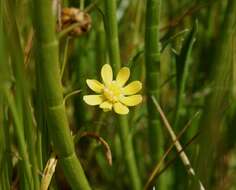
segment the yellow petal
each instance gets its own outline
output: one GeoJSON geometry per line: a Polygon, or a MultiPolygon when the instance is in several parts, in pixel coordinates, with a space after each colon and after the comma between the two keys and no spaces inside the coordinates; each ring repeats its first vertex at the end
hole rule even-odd
{"type": "Polygon", "coordinates": [[[109,64],[105,64],[102,68],[101,73],[102,78],[104,83],[106,84],[110,84],[112,82],[113,78],[113,74],[111,66],[109,64]]]}
{"type": "Polygon", "coordinates": [[[135,94],[141,90],[142,88],[142,83],[139,81],[134,81],[132,82],[123,88],[123,94],[126,95],[131,95],[135,94]]]}
{"type": "Polygon", "coordinates": [[[125,104],[127,106],[135,106],[141,103],[142,101],[142,96],[140,95],[131,95],[133,96],[123,97],[120,99],[121,103],[125,104]]]}
{"type": "Polygon", "coordinates": [[[83,99],[87,104],[92,105],[98,105],[102,103],[103,102],[103,98],[102,95],[85,95],[83,98],[83,99]]]}
{"type": "Polygon", "coordinates": [[[112,104],[110,102],[106,101],[102,103],[101,103],[99,107],[106,111],[108,110],[108,111],[112,109],[112,104]]]}
{"type": "Polygon", "coordinates": [[[120,103],[115,103],[114,106],[114,111],[118,114],[119,114],[123,115],[128,114],[129,110],[128,107],[127,107],[124,105],[120,103]]]}
{"type": "Polygon", "coordinates": [[[96,80],[87,79],[86,82],[89,88],[95,92],[100,93],[101,93],[104,87],[105,86],[98,81],[96,80]]]}
{"type": "Polygon", "coordinates": [[[130,71],[128,67],[125,67],[121,68],[121,69],[118,74],[116,78],[116,80],[121,87],[128,81],[130,75],[130,71]]]}

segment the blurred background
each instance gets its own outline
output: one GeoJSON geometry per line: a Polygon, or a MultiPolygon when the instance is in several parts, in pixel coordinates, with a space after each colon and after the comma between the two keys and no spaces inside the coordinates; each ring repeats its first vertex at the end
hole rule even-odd
{"type": "MultiPolygon", "coordinates": [[[[117,20],[121,65],[129,67],[131,72],[131,77],[130,81],[139,80],[143,82],[143,103],[131,109],[127,117],[128,134],[127,139],[131,139],[131,144],[137,170],[142,189],[148,182],[154,169],[161,163],[159,170],[155,174],[147,189],[170,190],[199,189],[200,181],[207,190],[236,190],[236,29],[236,0],[167,0],[160,2],[159,45],[160,61],[158,65],[158,96],[157,100],[184,150],[194,170],[195,177],[188,174],[189,168],[183,164],[180,154],[173,145],[173,141],[156,108],[159,129],[158,136],[153,137],[158,140],[158,147],[154,147],[160,155],[158,159],[153,159],[153,152],[149,145],[150,134],[148,130],[150,114],[147,110],[147,88],[148,84],[145,57],[147,50],[145,44],[145,28],[148,21],[146,4],[148,0],[116,0],[117,9],[115,13],[117,20]],[[168,151],[171,145],[172,149],[168,151]]],[[[109,60],[109,37],[107,30],[109,20],[103,0],[52,0],[52,12],[55,18],[55,31],[58,37],[59,45],[59,64],[67,117],[74,140],[75,149],[92,189],[102,190],[111,189],[117,190],[136,189],[132,184],[122,145],[125,141],[120,139],[119,131],[120,123],[116,121],[116,114],[112,112],[104,112],[97,107],[88,106],[83,100],[83,96],[91,93],[86,84],[86,79],[96,79],[101,81],[101,67],[107,63],[113,64],[109,60]]],[[[35,179],[40,184],[46,164],[50,158],[55,158],[51,139],[49,134],[44,103],[43,94],[47,89],[40,81],[44,76],[37,65],[39,53],[35,33],[35,26],[40,18],[34,18],[34,10],[32,1],[26,0],[1,0],[0,62],[0,87],[9,86],[8,94],[0,93],[0,190],[17,189],[27,189],[25,185],[25,172],[17,139],[20,132],[14,127],[16,120],[23,124],[21,129],[26,145],[26,151],[32,173],[36,175],[35,179]]],[[[56,163],[55,171],[51,175],[49,190],[70,189],[60,164],[56,163]]],[[[40,189],[38,184],[33,189],[40,189]]]]}

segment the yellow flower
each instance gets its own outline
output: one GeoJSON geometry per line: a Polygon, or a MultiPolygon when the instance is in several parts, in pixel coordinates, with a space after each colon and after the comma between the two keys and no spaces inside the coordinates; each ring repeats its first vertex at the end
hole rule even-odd
{"type": "Polygon", "coordinates": [[[116,80],[113,80],[113,74],[111,66],[109,64],[105,64],[101,69],[101,73],[103,84],[96,80],[91,79],[87,79],[86,82],[89,88],[99,94],[93,95],[86,95],[82,98],[86,103],[93,106],[98,105],[104,111],[111,111],[112,107],[117,114],[128,114],[129,110],[128,106],[135,106],[141,103],[142,99],[141,95],[137,94],[142,88],[142,83],[139,81],[134,81],[129,84],[124,86],[128,80],[130,75],[130,71],[128,67],[123,67],[118,73],[116,80]]]}

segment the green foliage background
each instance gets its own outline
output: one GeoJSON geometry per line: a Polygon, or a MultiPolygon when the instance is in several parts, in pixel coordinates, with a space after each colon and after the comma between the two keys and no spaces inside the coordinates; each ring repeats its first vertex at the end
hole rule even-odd
{"type": "Polygon", "coordinates": [[[167,190],[200,189],[200,183],[208,190],[236,190],[236,151],[235,147],[236,125],[236,0],[230,0],[117,0],[0,0],[0,189],[46,190],[41,183],[48,180],[50,190],[71,189],[82,190],[95,189],[99,190],[114,189],[121,190],[132,189],[136,190],[149,189],[167,190]],[[82,99],[84,94],[89,94],[90,90],[86,86],[86,78],[100,79],[101,66],[107,63],[111,65],[116,74],[123,65],[131,69],[131,80],[140,80],[143,84],[142,94],[144,99],[141,105],[130,109],[128,116],[118,116],[112,112],[102,112],[100,108],[87,106],[82,99]],[[92,20],[92,28],[81,36],[70,36],[66,30],[57,31],[58,13],[61,9],[53,9],[53,3],[59,3],[61,7],[73,7],[87,11],[92,20]],[[163,111],[184,150],[178,152],[158,110],[155,100],[160,104],[163,111]],[[45,177],[43,172],[49,159],[56,155],[57,162],[55,172],[45,177]],[[183,151],[187,155],[192,167],[183,164],[183,151]],[[112,156],[112,165],[109,164],[109,156],[112,156]],[[193,168],[195,175],[188,172],[193,168]],[[162,167],[156,172],[153,168],[162,167]]]}

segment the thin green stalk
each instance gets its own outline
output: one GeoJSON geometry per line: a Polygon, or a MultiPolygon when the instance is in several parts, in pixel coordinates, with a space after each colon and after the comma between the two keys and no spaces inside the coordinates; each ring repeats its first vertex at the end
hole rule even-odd
{"type": "Polygon", "coordinates": [[[36,31],[35,37],[36,36],[38,46],[37,50],[39,57],[39,71],[42,76],[42,81],[44,89],[45,105],[47,113],[47,118],[50,135],[54,146],[55,152],[57,153],[59,160],[59,164],[61,164],[64,174],[72,188],[72,189],[91,190],[81,165],[76,155],[75,151],[72,137],[70,133],[68,120],[67,119],[65,107],[63,98],[61,81],[60,80],[59,62],[58,45],[58,41],[56,37],[55,30],[55,19],[53,18],[52,7],[52,2],[49,0],[43,0],[39,1],[33,1],[34,22],[36,31]]]}
{"type": "Polygon", "coordinates": [[[35,117],[37,124],[37,144],[38,156],[39,170],[42,171],[43,171],[45,165],[49,157],[50,149],[49,131],[48,133],[46,118],[45,107],[44,105],[45,103],[43,95],[43,90],[42,77],[40,73],[38,60],[35,60],[36,69],[35,74],[36,72],[36,86],[37,92],[35,95],[35,104],[34,108],[35,112],[35,117]]]}
{"type": "MultiPolygon", "coordinates": [[[[102,19],[99,19],[98,21],[99,23],[97,28],[96,39],[96,46],[97,52],[96,50],[97,67],[97,71],[101,72],[100,71],[102,67],[106,62],[106,53],[107,55],[106,48],[106,41],[105,32],[103,24],[102,19]]],[[[98,73],[99,75],[101,74],[99,73],[98,73]]]]}
{"type": "Polygon", "coordinates": [[[80,9],[83,10],[84,8],[85,0],[80,0],[80,9]]]}
{"type": "Polygon", "coordinates": [[[160,19],[161,1],[157,0],[147,0],[146,9],[146,17],[145,40],[145,57],[146,73],[147,95],[148,117],[149,134],[151,154],[154,161],[157,161],[160,157],[162,150],[162,146],[161,141],[157,141],[162,138],[159,123],[159,117],[151,98],[153,95],[157,99],[159,99],[159,94],[158,89],[159,85],[158,82],[159,78],[160,60],[159,36],[159,27],[160,19]]]}
{"type": "Polygon", "coordinates": [[[185,108],[185,90],[188,78],[189,72],[190,63],[189,60],[192,50],[193,45],[195,41],[195,36],[197,28],[197,23],[196,23],[188,35],[184,43],[180,53],[181,54],[177,55],[176,62],[176,73],[177,87],[176,106],[175,118],[174,127],[175,129],[179,127],[180,118],[182,114],[182,112],[185,108]]]}
{"type": "Polygon", "coordinates": [[[233,66],[232,70],[233,72],[232,81],[232,96],[233,100],[236,100],[236,25],[234,26],[235,30],[235,31],[233,35],[233,64],[232,68],[233,66]]]}
{"type": "MultiPolygon", "coordinates": [[[[8,32],[9,30],[8,36],[9,54],[11,57],[13,72],[15,76],[16,82],[16,94],[15,99],[16,97],[17,112],[20,122],[22,122],[21,126],[23,127],[21,130],[22,136],[26,139],[26,143],[28,146],[28,157],[30,160],[31,169],[32,171],[30,175],[33,177],[30,182],[34,187],[35,190],[39,189],[39,176],[37,172],[38,167],[37,166],[36,156],[35,151],[35,133],[33,123],[33,116],[29,105],[30,99],[28,86],[26,84],[26,74],[24,68],[24,61],[23,50],[21,46],[20,39],[20,35],[16,23],[15,14],[9,14],[10,10],[12,10],[14,6],[12,1],[7,1],[5,5],[5,24],[7,27],[8,32]],[[13,51],[16,47],[17,51],[13,51]]],[[[29,187],[32,188],[32,186],[29,187]]]]}
{"type": "MultiPolygon", "coordinates": [[[[11,160],[9,152],[10,150],[10,146],[9,133],[8,128],[10,128],[6,125],[5,118],[6,114],[4,114],[5,105],[3,93],[0,96],[0,189],[5,190],[10,190],[11,177],[10,172],[11,160]]],[[[1,47],[0,50],[2,50],[1,47]]],[[[1,40],[1,36],[0,38],[1,40]]]]}
{"type": "Polygon", "coordinates": [[[236,142],[235,140],[236,128],[234,127],[236,122],[236,24],[234,27],[234,31],[232,45],[233,58],[232,63],[232,73],[231,90],[232,88],[230,100],[232,103],[230,107],[228,121],[228,126],[226,140],[227,138],[227,144],[230,150],[234,149],[236,142]]]}
{"type": "Polygon", "coordinates": [[[65,48],[63,56],[63,60],[61,69],[61,73],[60,76],[61,74],[61,79],[63,79],[63,77],[66,66],[68,59],[67,61],[68,55],[68,48],[70,40],[70,37],[67,37],[66,40],[65,44],[65,48]]]}
{"type": "Polygon", "coordinates": [[[152,158],[155,161],[157,161],[162,153],[162,134],[160,126],[159,117],[158,112],[157,114],[155,106],[153,103],[151,97],[154,96],[158,101],[159,97],[159,91],[158,93],[159,81],[160,56],[159,39],[159,26],[160,20],[161,0],[147,0],[146,11],[146,18],[145,41],[145,54],[146,76],[146,83],[148,114],[148,119],[150,146],[152,158]]]}
{"type": "Polygon", "coordinates": [[[28,153],[23,131],[22,129],[24,128],[22,123],[19,117],[19,115],[16,108],[16,105],[13,98],[11,93],[9,92],[9,88],[5,87],[7,88],[2,89],[4,90],[3,92],[5,97],[7,101],[11,112],[13,117],[14,124],[14,128],[16,135],[19,148],[20,157],[22,158],[21,162],[22,162],[25,173],[27,180],[28,184],[28,188],[29,190],[33,188],[32,180],[31,165],[29,159],[28,153]]]}
{"type": "Polygon", "coordinates": [[[107,36],[107,42],[109,54],[110,63],[115,72],[118,72],[121,66],[120,55],[119,47],[118,30],[116,14],[116,1],[114,0],[105,0],[105,28],[107,36]]]}
{"type": "MultiPolygon", "coordinates": [[[[180,54],[176,55],[176,83],[177,89],[175,115],[173,128],[177,131],[181,130],[182,124],[182,119],[184,115],[186,108],[186,85],[188,81],[189,76],[190,62],[190,58],[195,40],[195,36],[197,29],[197,22],[196,22],[186,38],[181,49],[180,54]]],[[[175,181],[175,185],[176,189],[184,189],[183,184],[185,184],[185,174],[180,174],[179,171],[182,167],[181,163],[178,162],[175,167],[175,176],[176,174],[175,181]]],[[[195,173],[191,173],[193,174],[194,177],[195,173]]],[[[182,154],[179,155],[183,155],[184,151],[182,154]]]]}
{"type": "MultiPolygon", "coordinates": [[[[159,100],[159,96],[160,94],[158,90],[160,81],[160,44],[159,46],[160,37],[159,30],[160,22],[161,0],[147,0],[146,5],[146,15],[145,38],[145,55],[146,77],[146,86],[147,100],[148,120],[148,124],[149,144],[151,153],[151,157],[153,164],[160,160],[161,157],[164,152],[163,149],[163,143],[162,128],[161,130],[159,115],[156,109],[151,97],[153,97],[157,100],[159,100]]],[[[165,185],[166,180],[162,176],[159,180],[158,185],[159,189],[165,189],[165,185]]]]}
{"type": "Polygon", "coordinates": [[[77,41],[76,42],[76,52],[80,52],[75,54],[70,61],[73,66],[74,64],[75,76],[75,86],[77,86],[80,90],[81,88],[81,93],[78,94],[74,99],[74,108],[75,110],[74,115],[76,119],[76,123],[78,128],[81,128],[85,126],[87,121],[88,121],[89,115],[86,109],[86,107],[83,100],[83,97],[86,93],[86,83],[83,81],[86,81],[86,77],[84,73],[86,73],[86,68],[88,60],[88,57],[86,56],[88,52],[87,51],[88,48],[85,48],[87,42],[85,42],[85,39],[81,39],[77,41]]]}
{"type": "Polygon", "coordinates": [[[9,83],[9,74],[8,70],[6,70],[7,66],[6,57],[6,53],[5,42],[4,44],[5,38],[3,28],[3,17],[2,12],[3,14],[3,4],[1,0],[0,5],[0,69],[2,72],[0,78],[0,189],[5,190],[10,190],[10,178],[11,180],[10,172],[11,160],[9,154],[11,140],[10,142],[9,137],[9,128],[6,124],[5,119],[6,121],[5,108],[6,104],[4,100],[4,95],[2,92],[3,88],[9,83]]]}
{"type": "MultiPolygon", "coordinates": [[[[107,37],[107,42],[108,46],[110,63],[112,66],[116,74],[120,68],[121,64],[120,57],[119,45],[118,32],[116,14],[116,0],[105,0],[105,20],[106,18],[105,26],[107,37]]],[[[129,125],[128,120],[126,116],[119,116],[119,127],[118,125],[120,137],[123,153],[125,158],[125,162],[127,169],[131,182],[132,189],[136,190],[140,190],[141,188],[141,183],[137,167],[133,149],[132,138],[131,134],[129,130],[129,125]]]]}
{"type": "Polygon", "coordinates": [[[141,190],[141,183],[137,167],[136,160],[134,156],[135,155],[134,153],[132,139],[132,134],[130,131],[130,127],[129,125],[127,116],[119,116],[119,132],[122,149],[122,150],[124,154],[124,158],[128,173],[131,180],[132,189],[137,190],[141,190]]]}
{"type": "Polygon", "coordinates": [[[140,1],[138,0],[138,2],[133,2],[137,5],[135,5],[136,13],[134,25],[135,26],[134,29],[135,27],[134,32],[135,32],[133,36],[133,43],[136,47],[136,45],[138,46],[140,42],[140,27],[142,23],[142,16],[144,11],[143,11],[144,9],[142,5],[143,5],[143,1],[140,1]]]}

